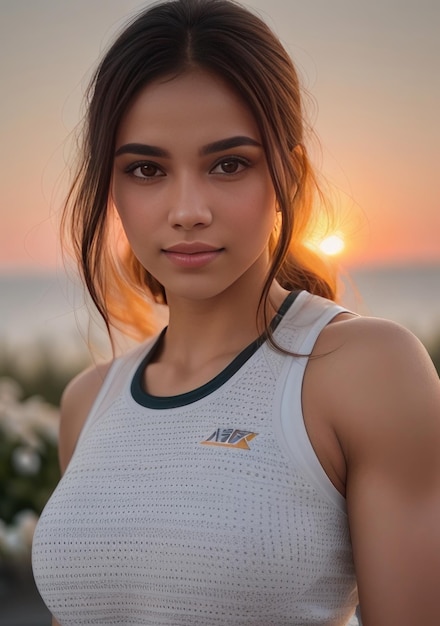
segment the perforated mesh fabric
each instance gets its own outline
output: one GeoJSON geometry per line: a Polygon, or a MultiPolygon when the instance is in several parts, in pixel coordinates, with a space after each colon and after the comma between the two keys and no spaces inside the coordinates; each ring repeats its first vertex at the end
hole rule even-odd
{"type": "MultiPolygon", "coordinates": [[[[145,346],[116,361],[89,416],[70,465],[42,515],[34,537],[33,559],[35,579],[46,604],[63,626],[104,624],[108,626],[281,626],[286,625],[341,626],[349,623],[357,601],[346,513],[326,496],[327,484],[321,490],[280,441],[279,412],[283,368],[287,358],[263,345],[226,382],[202,399],[182,407],[158,410],[138,405],[130,393],[132,375],[145,354],[145,346]]],[[[292,348],[320,324],[320,312],[335,306],[302,292],[283,319],[276,333],[292,348]],[[315,321],[295,330],[295,316],[300,313],[315,321]]],[[[302,414],[291,417],[302,422],[302,414]]]]}

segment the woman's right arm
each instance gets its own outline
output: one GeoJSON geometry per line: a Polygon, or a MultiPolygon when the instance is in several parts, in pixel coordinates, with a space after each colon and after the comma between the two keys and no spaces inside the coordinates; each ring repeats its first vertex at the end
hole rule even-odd
{"type": "MultiPolygon", "coordinates": [[[[81,431],[92,406],[102,385],[111,363],[106,363],[84,371],[72,380],[66,388],[61,399],[60,414],[59,439],[58,448],[60,468],[63,475],[69,463],[74,451],[81,431]]],[[[54,617],[52,619],[52,626],[61,626],[54,617]]]]}

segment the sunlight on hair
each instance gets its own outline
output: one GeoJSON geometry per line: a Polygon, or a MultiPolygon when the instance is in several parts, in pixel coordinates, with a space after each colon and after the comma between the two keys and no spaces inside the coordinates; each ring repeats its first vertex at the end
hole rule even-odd
{"type": "Polygon", "coordinates": [[[309,226],[304,235],[304,245],[329,263],[339,265],[340,261],[348,262],[360,252],[365,247],[368,236],[368,225],[362,208],[346,193],[325,180],[324,184],[325,194],[325,203],[317,203],[314,220],[310,220],[309,226]]]}
{"type": "Polygon", "coordinates": [[[321,257],[334,257],[340,255],[346,250],[346,244],[343,235],[339,232],[319,237],[316,236],[305,241],[305,246],[313,251],[321,257]]]}
{"type": "Polygon", "coordinates": [[[343,252],[345,248],[345,243],[343,237],[339,234],[333,234],[326,237],[322,240],[320,242],[318,245],[319,250],[326,255],[331,256],[335,256],[343,252]]]}

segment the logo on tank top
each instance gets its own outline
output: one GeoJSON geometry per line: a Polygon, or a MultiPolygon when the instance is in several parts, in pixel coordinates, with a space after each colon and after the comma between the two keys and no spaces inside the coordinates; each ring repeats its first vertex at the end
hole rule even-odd
{"type": "Polygon", "coordinates": [[[248,450],[250,449],[248,444],[252,439],[256,437],[258,433],[236,429],[228,428],[219,428],[214,431],[212,435],[205,440],[200,442],[201,444],[206,445],[229,447],[248,450]]]}

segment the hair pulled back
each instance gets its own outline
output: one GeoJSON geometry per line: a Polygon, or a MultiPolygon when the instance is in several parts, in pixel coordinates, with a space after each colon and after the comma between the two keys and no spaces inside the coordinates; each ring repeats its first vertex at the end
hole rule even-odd
{"type": "Polygon", "coordinates": [[[113,43],[94,74],[87,93],[88,110],[84,128],[81,161],[68,196],[63,216],[63,229],[70,237],[86,286],[109,331],[115,326],[140,339],[152,332],[150,301],[166,302],[164,289],[141,265],[129,248],[116,252],[110,228],[112,210],[109,199],[116,133],[122,117],[133,99],[144,86],[161,77],[175,76],[195,68],[205,69],[224,78],[241,96],[252,112],[259,128],[280,212],[280,224],[271,240],[271,265],[260,303],[266,303],[270,286],[275,277],[287,289],[305,289],[328,298],[335,297],[334,279],[326,266],[303,245],[304,235],[312,215],[314,200],[318,188],[304,143],[304,121],[298,77],[290,58],[278,39],[260,18],[231,0],[171,0],[148,7],[131,22],[113,43]]]}

